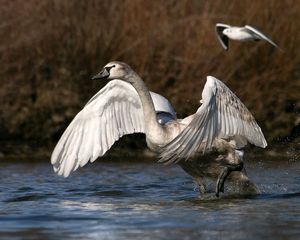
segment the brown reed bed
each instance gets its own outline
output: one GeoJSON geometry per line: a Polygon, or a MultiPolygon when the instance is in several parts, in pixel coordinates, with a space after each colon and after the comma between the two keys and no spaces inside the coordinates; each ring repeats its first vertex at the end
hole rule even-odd
{"type": "Polygon", "coordinates": [[[0,95],[1,99],[0,120],[0,135],[2,140],[11,139],[45,141],[56,140],[68,123],[90,97],[105,84],[88,80],[106,63],[112,60],[125,61],[141,75],[150,89],[166,96],[172,103],[181,117],[196,111],[206,75],[213,75],[223,80],[242,100],[257,119],[269,141],[274,140],[299,137],[300,85],[300,55],[298,49],[300,38],[300,2],[296,0],[243,0],[222,0],[206,1],[202,0],[160,1],[125,0],[103,1],[83,0],[79,1],[47,0],[8,1],[2,0],[0,10],[0,57],[1,61],[0,76],[0,95]],[[224,52],[215,37],[214,27],[217,22],[239,25],[247,24],[259,27],[273,39],[284,51],[276,50],[265,42],[251,43],[240,43],[232,42],[230,52],[224,52]]]}

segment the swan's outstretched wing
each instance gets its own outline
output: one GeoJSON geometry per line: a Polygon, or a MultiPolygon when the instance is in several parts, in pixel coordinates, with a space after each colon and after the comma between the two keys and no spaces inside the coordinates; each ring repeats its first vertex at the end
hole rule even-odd
{"type": "MultiPolygon", "coordinates": [[[[55,172],[66,177],[70,174],[71,171],[75,171],[79,166],[83,166],[89,161],[93,162],[99,157],[104,155],[118,139],[124,135],[139,132],[144,132],[144,117],[140,99],[134,87],[130,84],[120,80],[113,80],[92,97],[82,110],[77,114],[60,139],[55,148],[52,154],[51,159],[55,172]]],[[[150,92],[154,105],[155,109],[158,114],[167,114],[168,119],[176,119],[176,114],[170,102],[164,97],[154,92],[150,92]]],[[[158,116],[158,120],[166,116],[158,116]]]]}
{"type": "Polygon", "coordinates": [[[216,34],[218,39],[222,46],[225,50],[228,50],[229,46],[229,40],[227,36],[223,34],[223,30],[230,27],[230,25],[223,24],[221,23],[217,23],[215,29],[216,34]]]}
{"type": "Polygon", "coordinates": [[[66,177],[70,174],[71,171],[75,171],[79,166],[83,166],[89,161],[94,162],[99,156],[103,156],[117,140],[124,135],[139,132],[144,132],[144,118],[140,99],[135,89],[130,84],[120,80],[114,80],[110,82],[96,94],[91,99],[79,113],[75,117],[63,134],[56,146],[52,154],[51,159],[55,172],[66,177]]]}
{"type": "Polygon", "coordinates": [[[248,142],[261,147],[266,147],[267,143],[261,130],[251,113],[233,92],[223,83],[214,77],[208,76],[202,94],[203,103],[198,109],[189,125],[177,136],[172,141],[162,148],[161,157],[160,162],[171,163],[176,162],[183,158],[187,159],[193,156],[201,146],[203,153],[212,147],[213,142],[216,138],[229,139],[233,139],[239,142],[240,147],[248,142]]]}
{"type": "Polygon", "coordinates": [[[268,42],[275,47],[278,48],[278,45],[276,44],[268,37],[263,33],[257,29],[248,25],[245,25],[245,29],[247,29],[250,33],[255,35],[256,36],[260,39],[264,40],[268,42]]]}

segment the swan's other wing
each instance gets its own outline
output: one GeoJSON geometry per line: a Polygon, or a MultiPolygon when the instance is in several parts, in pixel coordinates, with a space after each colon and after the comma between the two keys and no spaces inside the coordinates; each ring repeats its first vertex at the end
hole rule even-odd
{"type": "Polygon", "coordinates": [[[223,34],[223,30],[232,26],[220,23],[217,23],[215,27],[215,31],[218,39],[222,46],[225,50],[228,50],[229,46],[229,40],[227,36],[223,34]]]}
{"type": "Polygon", "coordinates": [[[247,143],[247,141],[257,146],[266,147],[267,143],[261,130],[254,118],[247,108],[231,90],[223,83],[214,77],[208,76],[202,94],[203,104],[199,107],[192,120],[186,128],[169,143],[162,148],[160,162],[171,163],[176,162],[183,158],[187,159],[193,156],[197,151],[201,143],[203,153],[212,147],[213,142],[216,138],[229,139],[233,139],[238,142],[239,147],[241,147],[247,143]]]}
{"type": "Polygon", "coordinates": [[[260,39],[264,40],[268,42],[275,47],[278,48],[278,45],[275,43],[268,37],[263,33],[257,29],[248,25],[245,25],[245,29],[249,31],[250,33],[255,35],[256,36],[260,39]]]}
{"type": "Polygon", "coordinates": [[[93,162],[100,156],[104,155],[106,151],[110,149],[114,142],[124,135],[139,132],[144,132],[144,118],[140,99],[135,89],[130,84],[120,80],[113,80],[92,97],[82,110],[77,114],[63,134],[56,146],[52,154],[51,159],[55,172],[66,177],[80,166],[84,166],[89,161],[93,162]]]}
{"type": "Polygon", "coordinates": [[[150,91],[150,93],[154,106],[156,113],[157,121],[162,125],[163,125],[173,120],[176,120],[177,118],[176,113],[173,107],[169,101],[164,97],[156,93],[150,91]]]}
{"type": "Polygon", "coordinates": [[[173,107],[169,101],[166,98],[159,94],[150,91],[150,93],[154,106],[156,112],[159,113],[163,112],[166,113],[170,114],[175,120],[176,118],[176,113],[173,107]]]}

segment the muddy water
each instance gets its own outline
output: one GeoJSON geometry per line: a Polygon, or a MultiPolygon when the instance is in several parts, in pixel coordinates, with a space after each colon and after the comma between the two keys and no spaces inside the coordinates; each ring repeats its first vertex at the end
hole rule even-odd
{"type": "Polygon", "coordinates": [[[227,194],[218,199],[211,195],[204,199],[200,199],[192,181],[178,166],[163,166],[155,163],[132,161],[124,161],[98,162],[81,169],[66,179],[57,176],[53,173],[50,165],[47,161],[29,162],[0,162],[0,239],[201,239],[299,239],[300,233],[300,162],[294,160],[265,158],[257,161],[251,160],[247,163],[248,174],[261,190],[261,194],[250,197],[239,197],[227,194]]]}

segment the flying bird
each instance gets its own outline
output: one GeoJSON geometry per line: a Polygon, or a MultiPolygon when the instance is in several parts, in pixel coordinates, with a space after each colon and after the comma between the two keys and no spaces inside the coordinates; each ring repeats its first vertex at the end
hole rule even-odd
{"type": "Polygon", "coordinates": [[[67,177],[71,172],[104,155],[118,139],[127,134],[144,133],[146,137],[147,146],[161,157],[159,161],[166,164],[177,163],[189,174],[193,177],[203,191],[203,185],[201,181],[204,162],[218,163],[219,170],[211,175],[217,175],[218,179],[216,186],[216,195],[224,191],[224,182],[232,171],[241,172],[240,179],[248,179],[243,171],[243,154],[241,150],[248,142],[260,147],[266,147],[267,143],[261,130],[251,113],[233,92],[222,82],[212,76],[208,76],[202,94],[201,105],[195,113],[183,119],[177,119],[176,112],[168,100],[160,95],[149,91],[140,76],[125,63],[116,61],[108,63],[92,80],[111,80],[100,91],[93,96],[85,106],[75,117],[62,135],[51,156],[51,162],[56,173],[67,177]]]}
{"type": "Polygon", "coordinates": [[[248,25],[243,26],[245,27],[240,27],[232,26],[220,23],[217,23],[215,28],[217,37],[222,46],[225,50],[229,50],[229,39],[233,40],[242,41],[255,41],[264,40],[266,41],[275,47],[278,48],[277,44],[276,44],[268,37],[263,33],[257,29],[248,25]]]}

